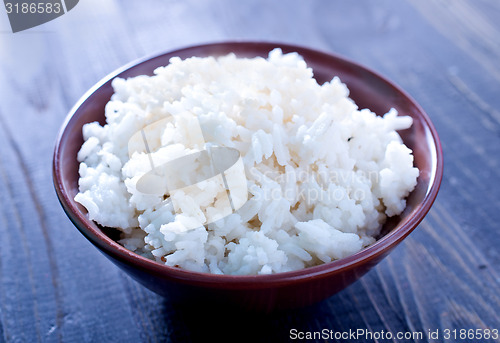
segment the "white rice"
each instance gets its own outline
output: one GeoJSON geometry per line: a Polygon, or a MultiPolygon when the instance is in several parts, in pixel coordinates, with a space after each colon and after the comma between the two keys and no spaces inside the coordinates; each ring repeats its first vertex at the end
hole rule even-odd
{"type": "Polygon", "coordinates": [[[357,252],[373,243],[387,217],[400,214],[405,208],[405,198],[415,187],[419,171],[413,167],[413,156],[396,131],[409,128],[413,122],[409,116],[398,116],[394,109],[380,118],[367,109],[360,110],[348,96],[349,90],[338,78],[319,86],[311,70],[297,53],[284,54],[276,48],[265,58],[242,59],[232,54],[217,58],[172,58],[169,65],[157,69],[152,77],[140,76],[126,80],[113,79],[114,94],[105,109],[107,124],[90,123],[83,127],[84,143],[78,155],[80,166],[79,194],[74,198],[87,209],[89,218],[104,226],[118,228],[123,233],[120,243],[129,249],[164,264],[194,271],[224,274],[267,274],[295,270],[343,258],[357,252]],[[209,182],[198,184],[196,196],[175,193],[182,210],[174,208],[172,197],[143,193],[137,189],[137,181],[151,169],[151,160],[157,165],[206,148],[208,144],[238,149],[242,157],[248,189],[248,201],[233,213],[206,225],[199,225],[215,199],[201,200],[211,186],[209,182]],[[130,154],[129,140],[140,130],[165,118],[170,118],[169,124],[157,127],[148,141],[151,154],[140,150],[130,154]],[[190,113],[198,120],[203,132],[205,146],[193,135],[194,125],[182,121],[180,113],[190,113]]]}

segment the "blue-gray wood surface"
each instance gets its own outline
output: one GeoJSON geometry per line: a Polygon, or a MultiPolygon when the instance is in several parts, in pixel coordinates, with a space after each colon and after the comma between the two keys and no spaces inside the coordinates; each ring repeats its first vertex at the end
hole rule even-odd
{"type": "MultiPolygon", "coordinates": [[[[50,23],[12,35],[5,10],[0,7],[0,342],[181,342],[217,340],[290,341],[290,329],[301,331],[365,329],[375,332],[424,332],[439,330],[500,328],[500,2],[496,0],[367,0],[350,1],[304,0],[280,1],[262,0],[242,1],[82,0],[73,10],[50,23]],[[266,40],[297,44],[341,54],[376,70],[399,84],[413,96],[429,114],[442,140],[445,158],[445,173],[440,193],[431,211],[419,227],[380,264],[355,284],[316,306],[267,316],[244,313],[225,313],[213,308],[199,309],[175,306],[137,284],[114,266],[75,229],[62,211],[53,189],[51,166],[53,146],[58,130],[70,108],[94,83],[118,67],[145,55],[195,44],[233,39],[266,40]]],[[[428,339],[425,334],[423,339],[366,341],[423,342],[488,342],[483,339],[428,339]]]]}

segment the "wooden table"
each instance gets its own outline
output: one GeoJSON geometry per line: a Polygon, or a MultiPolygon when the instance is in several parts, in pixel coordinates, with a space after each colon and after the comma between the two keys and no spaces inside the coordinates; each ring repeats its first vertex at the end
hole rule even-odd
{"type": "Polygon", "coordinates": [[[367,339],[366,342],[491,342],[500,340],[444,338],[445,330],[500,328],[500,2],[493,0],[455,0],[261,1],[154,1],[82,0],[71,12],[49,23],[20,33],[12,34],[4,10],[0,12],[0,342],[182,342],[229,338],[236,342],[250,339],[256,342],[292,340],[291,332],[368,330],[372,332],[423,332],[424,339],[367,339]],[[387,258],[359,281],[331,298],[312,307],[265,316],[245,313],[224,313],[216,309],[195,309],[176,306],[140,286],[108,261],[75,229],[63,212],[53,190],[51,164],[55,137],[68,111],[84,92],[105,75],[129,61],[153,53],[201,43],[235,39],[268,40],[302,45],[338,53],[374,69],[396,82],[411,94],[429,114],[442,140],[445,157],[445,173],[440,193],[430,213],[418,228],[387,258]],[[439,339],[428,338],[428,331],[439,331],[439,339]]]}

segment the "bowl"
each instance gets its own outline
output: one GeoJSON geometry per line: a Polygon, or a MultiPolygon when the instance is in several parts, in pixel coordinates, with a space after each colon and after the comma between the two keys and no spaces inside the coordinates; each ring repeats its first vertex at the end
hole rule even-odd
{"type": "Polygon", "coordinates": [[[151,290],[176,301],[202,303],[209,301],[240,307],[248,310],[267,311],[305,306],[329,297],[354,282],[379,262],[408,235],[414,230],[428,212],[438,193],[443,173],[443,159],[441,145],[436,131],[427,114],[405,91],[384,77],[369,69],[340,56],[303,47],[269,42],[226,42],[189,47],[142,59],[123,67],[107,76],[88,91],[71,110],[58,136],[53,159],[53,176],[55,188],[63,209],[79,231],[109,259],[134,279],[151,290]],[[400,216],[390,219],[384,226],[381,235],[375,243],[357,253],[343,259],[296,271],[267,275],[242,276],[220,275],[194,272],[166,266],[133,253],[116,242],[111,230],[100,226],[88,219],[86,209],[73,200],[78,191],[78,167],[77,154],[83,142],[82,125],[95,121],[105,124],[104,108],[113,93],[111,82],[115,77],[127,78],[142,75],[152,75],[155,68],[168,64],[171,57],[216,56],[234,53],[239,57],[266,56],[274,47],[279,47],[285,52],[299,52],[312,69],[319,84],[338,76],[351,89],[350,97],[362,108],[368,108],[380,115],[394,107],[400,114],[410,115],[414,122],[411,128],[400,133],[405,144],[413,150],[415,165],[420,171],[416,187],[408,197],[406,209],[400,216]]]}

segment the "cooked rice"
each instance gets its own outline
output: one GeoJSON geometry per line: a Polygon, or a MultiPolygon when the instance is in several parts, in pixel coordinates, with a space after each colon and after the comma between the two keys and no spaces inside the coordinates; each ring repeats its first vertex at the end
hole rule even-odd
{"type": "MultiPolygon", "coordinates": [[[[155,69],[155,75],[113,80],[114,94],[105,109],[107,124],[90,123],[83,127],[84,143],[78,155],[80,166],[79,194],[74,198],[87,209],[89,218],[104,226],[118,228],[122,233],[120,243],[128,249],[164,264],[194,271],[222,274],[268,274],[295,270],[343,258],[357,252],[373,243],[387,217],[400,214],[405,208],[405,198],[415,187],[419,171],[413,167],[413,156],[396,131],[410,128],[412,117],[400,116],[393,109],[381,117],[366,109],[360,110],[348,96],[350,90],[336,77],[321,86],[317,83],[302,57],[296,53],[283,54],[276,48],[265,58],[238,58],[233,54],[217,58],[172,58],[169,65],[155,69]],[[194,193],[170,195],[146,194],[137,188],[138,181],[152,169],[151,161],[158,165],[207,148],[208,145],[238,149],[241,155],[248,187],[248,199],[241,208],[213,222],[203,221],[218,196],[206,196],[209,188],[218,185],[207,182],[196,185],[194,193]],[[149,152],[137,151],[130,154],[130,142],[135,133],[165,118],[171,118],[148,132],[149,152]],[[204,140],[194,137],[194,123],[185,120],[181,113],[189,113],[200,122],[204,140]]],[[[187,174],[196,171],[178,170],[187,174]]]]}

